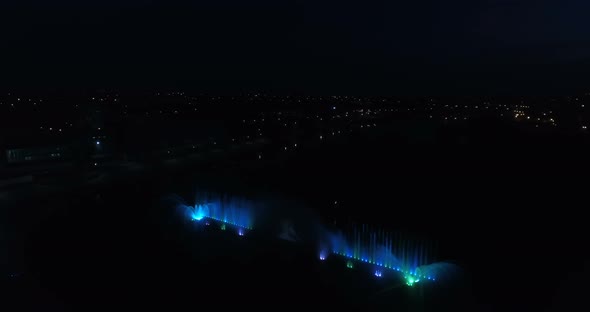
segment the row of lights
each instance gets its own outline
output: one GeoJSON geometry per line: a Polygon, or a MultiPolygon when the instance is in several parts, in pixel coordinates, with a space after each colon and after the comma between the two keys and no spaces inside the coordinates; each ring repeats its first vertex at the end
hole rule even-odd
{"type": "MultiPolygon", "coordinates": [[[[221,222],[220,229],[224,231],[227,229],[227,224],[235,225],[238,229],[238,234],[239,236],[243,236],[245,235],[245,231],[246,229],[251,230],[251,228],[242,226],[235,223],[220,220],[220,219],[215,218],[211,217],[207,217],[207,218],[221,222]]],[[[193,218],[194,221],[199,221],[203,219],[204,218],[193,218]]],[[[207,221],[206,220],[205,225],[209,226],[211,224],[207,221]]]]}
{"type": "MultiPolygon", "coordinates": [[[[411,286],[420,281],[420,279],[425,279],[435,281],[435,278],[427,276],[421,276],[413,272],[409,271],[404,271],[398,267],[396,268],[386,265],[365,259],[351,256],[339,252],[333,251],[334,254],[345,257],[349,259],[346,264],[347,268],[353,269],[354,265],[352,260],[362,261],[363,262],[372,264],[390,269],[404,274],[404,278],[406,282],[406,285],[411,286]]],[[[245,229],[251,230],[251,228],[240,225],[236,223],[231,222],[212,217],[205,217],[207,218],[221,222],[220,229],[226,231],[226,224],[230,224],[238,227],[238,236],[245,236],[245,229]]],[[[375,276],[380,278],[383,274],[382,270],[378,269],[374,273],[375,276]]],[[[322,253],[319,258],[323,261],[326,260],[326,255],[322,253]]],[[[208,221],[205,225],[210,225],[208,221]]],[[[201,220],[202,218],[197,219],[192,220],[201,220]]]]}
{"type": "MultiPolygon", "coordinates": [[[[224,220],[209,216],[210,217],[205,217],[222,223],[229,224],[235,226],[239,228],[243,228],[245,229],[252,230],[252,227],[246,226],[245,226],[241,224],[236,223],[225,220],[224,220]]],[[[196,220],[201,220],[199,219],[193,219],[196,220]]]]}
{"type": "MultiPolygon", "coordinates": [[[[402,273],[406,276],[413,277],[417,283],[420,278],[434,281],[436,280],[434,277],[419,275],[415,272],[407,271],[409,270],[404,270],[399,267],[395,267],[366,259],[352,256],[342,253],[335,251],[333,251],[334,254],[353,260],[355,260],[375,265],[389,269],[395,271],[402,273]]],[[[353,262],[347,262],[347,267],[351,268],[353,262]]],[[[321,254],[320,260],[324,260],[327,258],[321,254]]],[[[381,277],[382,272],[379,270],[379,277],[381,277]]]]}

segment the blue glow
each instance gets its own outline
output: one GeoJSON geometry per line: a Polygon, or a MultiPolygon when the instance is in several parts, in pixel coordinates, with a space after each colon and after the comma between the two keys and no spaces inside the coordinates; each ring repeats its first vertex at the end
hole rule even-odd
{"type": "Polygon", "coordinates": [[[341,232],[337,233],[328,233],[325,237],[326,241],[319,243],[325,246],[330,246],[330,250],[335,254],[347,258],[349,262],[352,260],[363,263],[367,263],[378,267],[375,272],[375,277],[383,272],[378,268],[383,268],[395,271],[405,277],[412,277],[411,285],[421,280],[434,280],[433,275],[438,275],[438,272],[434,272],[432,268],[432,264],[427,264],[431,261],[433,250],[432,246],[427,242],[414,240],[401,234],[393,233],[388,233],[382,230],[373,230],[367,226],[363,225],[362,227],[354,227],[349,233],[345,234],[341,232]],[[427,273],[423,270],[429,268],[427,273]]]}
{"type": "Polygon", "coordinates": [[[100,141],[96,141],[96,145],[100,145],[101,144],[100,141]]]}
{"type": "MultiPolygon", "coordinates": [[[[455,268],[452,264],[440,262],[432,263],[432,256],[433,245],[423,241],[418,241],[398,233],[389,233],[382,230],[375,230],[364,225],[352,227],[346,232],[332,233],[321,227],[320,238],[317,242],[318,259],[323,262],[332,254],[343,257],[347,268],[353,269],[357,265],[362,269],[366,267],[373,271],[375,277],[381,278],[385,270],[390,270],[398,273],[385,276],[397,275],[403,278],[409,287],[419,282],[442,280],[446,280],[448,271],[455,268]]],[[[224,197],[211,198],[211,196],[206,196],[198,198],[194,206],[178,204],[185,218],[194,221],[199,221],[210,226],[210,222],[224,230],[243,236],[252,229],[254,218],[254,206],[248,201],[224,197]]]]}
{"type": "Polygon", "coordinates": [[[205,218],[225,223],[241,228],[250,230],[252,229],[253,219],[252,207],[248,202],[235,200],[220,200],[202,204],[197,204],[193,206],[179,205],[190,219],[194,221],[199,221],[205,218]]]}
{"type": "Polygon", "coordinates": [[[192,215],[192,219],[196,221],[198,221],[202,220],[205,216],[205,215],[199,213],[195,213],[192,215]]]}

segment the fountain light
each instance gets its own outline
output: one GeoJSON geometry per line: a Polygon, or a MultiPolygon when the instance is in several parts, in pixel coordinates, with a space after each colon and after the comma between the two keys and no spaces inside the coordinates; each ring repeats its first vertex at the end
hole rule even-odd
{"type": "Polygon", "coordinates": [[[410,275],[405,275],[404,277],[406,285],[410,286],[411,288],[415,284],[421,280],[417,277],[410,275]]]}

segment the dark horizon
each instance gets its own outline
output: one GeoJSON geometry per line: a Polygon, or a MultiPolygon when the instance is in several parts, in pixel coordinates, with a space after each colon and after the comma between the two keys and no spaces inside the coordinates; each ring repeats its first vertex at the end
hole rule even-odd
{"type": "Polygon", "coordinates": [[[401,98],[467,98],[491,99],[527,98],[547,98],[576,97],[590,94],[590,88],[580,88],[557,91],[544,88],[527,91],[502,91],[486,92],[473,90],[464,92],[446,90],[446,92],[424,91],[386,92],[332,92],[307,89],[285,88],[240,88],[230,89],[218,86],[206,88],[202,86],[198,87],[192,87],[185,85],[169,85],[157,87],[153,86],[122,86],[94,87],[75,85],[46,87],[13,87],[5,85],[0,91],[2,95],[54,96],[63,97],[71,97],[90,96],[100,94],[141,95],[146,95],[170,92],[180,92],[194,96],[242,96],[254,94],[273,96],[306,96],[315,97],[338,96],[366,97],[401,98]]]}
{"type": "Polygon", "coordinates": [[[0,15],[2,21],[4,49],[2,84],[5,88],[122,89],[174,88],[197,92],[230,93],[254,91],[294,94],[419,95],[569,95],[587,92],[590,82],[586,75],[590,68],[590,26],[584,17],[590,6],[582,0],[553,3],[549,1],[459,1],[442,5],[435,1],[416,4],[407,2],[395,3],[381,1],[359,4],[329,2],[321,4],[302,0],[279,3],[263,0],[243,4],[237,1],[198,3],[186,1],[108,1],[80,3],[63,0],[48,4],[33,0],[4,3],[0,15]]]}

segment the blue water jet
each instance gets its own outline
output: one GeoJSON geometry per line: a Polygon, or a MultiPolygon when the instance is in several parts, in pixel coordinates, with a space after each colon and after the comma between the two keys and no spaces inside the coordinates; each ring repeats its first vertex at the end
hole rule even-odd
{"type": "Polygon", "coordinates": [[[253,217],[254,213],[253,204],[246,200],[231,198],[225,198],[219,197],[217,198],[208,198],[197,201],[197,204],[192,206],[181,203],[177,204],[179,208],[188,219],[194,221],[198,222],[204,219],[209,219],[228,224],[239,228],[251,230],[253,227],[253,217]]]}
{"type": "Polygon", "coordinates": [[[326,231],[320,244],[320,251],[328,246],[332,253],[356,261],[376,266],[375,276],[381,277],[383,268],[398,272],[405,278],[407,285],[412,285],[422,280],[436,280],[436,276],[441,273],[440,267],[430,263],[433,256],[432,245],[425,241],[413,239],[399,233],[392,233],[377,229],[373,229],[366,225],[354,227],[347,233],[326,231]]]}

